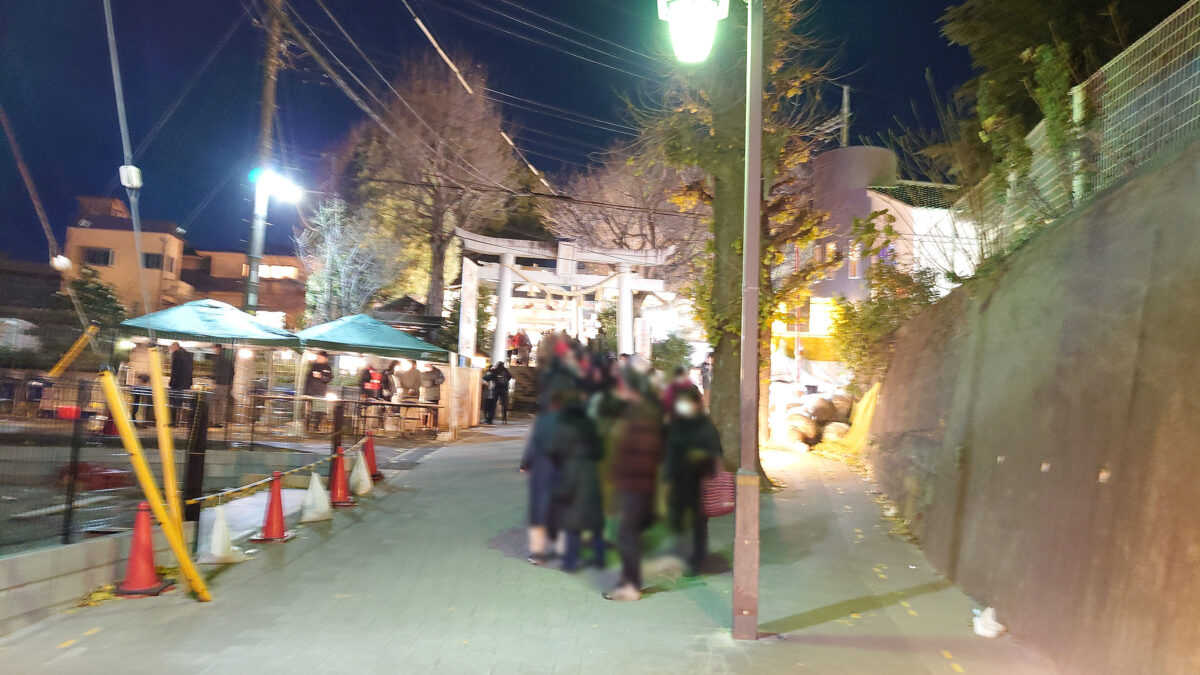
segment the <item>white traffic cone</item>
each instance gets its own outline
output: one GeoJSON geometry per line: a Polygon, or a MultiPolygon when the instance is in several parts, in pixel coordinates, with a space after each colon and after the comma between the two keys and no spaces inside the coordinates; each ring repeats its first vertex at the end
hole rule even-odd
{"type": "Polygon", "coordinates": [[[301,510],[299,522],[314,522],[333,519],[333,515],[329,495],[323,486],[317,473],[313,472],[310,476],[310,483],[301,510]]]}
{"type": "Polygon", "coordinates": [[[242,562],[250,558],[239,548],[233,546],[229,527],[222,505],[218,504],[213,509],[213,519],[209,537],[209,543],[208,550],[199,555],[197,559],[197,563],[214,564],[222,564],[242,562]]]}
{"type": "Polygon", "coordinates": [[[349,479],[349,485],[351,492],[355,495],[364,495],[370,493],[373,488],[373,481],[365,461],[360,450],[355,458],[354,464],[349,479]]]}

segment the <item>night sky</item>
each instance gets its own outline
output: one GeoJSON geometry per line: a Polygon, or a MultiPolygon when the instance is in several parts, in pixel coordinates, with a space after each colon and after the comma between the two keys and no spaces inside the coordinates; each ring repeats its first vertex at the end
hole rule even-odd
{"type": "MultiPolygon", "coordinates": [[[[117,38],[134,148],[139,146],[176,100],[179,105],[136,161],[144,173],[142,217],[186,223],[188,243],[197,248],[244,250],[251,204],[247,180],[256,138],[263,34],[252,21],[259,11],[250,0],[211,0],[183,3],[148,0],[113,0],[117,38]],[[179,96],[225,35],[230,37],[181,100],[179,96]]],[[[657,20],[655,0],[409,0],[449,52],[469,55],[488,69],[491,87],[508,95],[505,111],[532,163],[553,175],[585,164],[589,153],[618,139],[625,120],[620,93],[633,94],[652,86],[660,67],[654,59],[669,59],[664,24],[657,20]],[[586,125],[523,109],[545,104],[588,116],[586,125]],[[587,31],[591,36],[570,31],[520,7],[587,31]],[[601,50],[604,54],[564,40],[563,35],[601,50]],[[579,53],[608,67],[577,58],[558,49],[579,53]],[[555,50],[512,34],[559,46],[555,50]],[[548,29],[553,36],[519,21],[548,29]]],[[[0,8],[0,94],[60,241],[75,210],[76,194],[124,196],[114,183],[121,150],[100,0],[12,0],[0,8]]],[[[854,137],[872,137],[895,126],[896,114],[911,123],[914,101],[927,123],[933,119],[924,73],[930,67],[939,89],[947,92],[971,76],[967,53],[942,39],[935,22],[949,0],[824,0],[813,10],[812,32],[826,43],[843,82],[853,87],[854,137]]],[[[329,154],[363,114],[320,75],[311,59],[297,58],[280,80],[276,159],[306,188],[322,189],[329,154]]],[[[329,0],[325,3],[378,67],[390,76],[398,59],[429,47],[400,0],[329,0]]],[[[6,143],[0,143],[0,250],[13,258],[45,259],[46,245],[6,143]]],[[[291,0],[290,5],[366,83],[382,86],[313,0],[291,0]]],[[[286,253],[296,210],[273,205],[267,249],[286,253]]]]}

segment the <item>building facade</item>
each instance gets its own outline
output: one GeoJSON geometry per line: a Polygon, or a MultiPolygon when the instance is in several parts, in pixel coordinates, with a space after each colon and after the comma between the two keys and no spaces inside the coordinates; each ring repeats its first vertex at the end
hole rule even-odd
{"type": "MultiPolygon", "coordinates": [[[[78,216],[68,228],[64,253],[72,260],[74,273],[86,266],[94,269],[102,281],[111,285],[130,316],[137,316],[201,298],[210,298],[241,307],[248,272],[246,252],[242,251],[193,250],[187,247],[183,230],[171,221],[142,220],[142,257],[138,261],[130,213],[121,199],[78,196],[78,216]],[[142,283],[149,296],[149,308],[143,302],[142,283]]],[[[305,312],[305,277],[299,258],[291,255],[265,255],[261,261],[259,317],[274,325],[296,327],[305,312]]]]}

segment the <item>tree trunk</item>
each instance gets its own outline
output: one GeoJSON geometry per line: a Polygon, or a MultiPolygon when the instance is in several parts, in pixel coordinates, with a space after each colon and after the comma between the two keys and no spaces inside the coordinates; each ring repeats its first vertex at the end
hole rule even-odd
{"type": "Polygon", "coordinates": [[[739,243],[742,233],[742,187],[740,157],[734,156],[725,171],[714,174],[713,224],[714,246],[711,306],[718,327],[715,335],[708,336],[714,347],[712,390],[710,404],[713,420],[720,434],[726,465],[733,468],[739,465],[740,451],[740,371],[739,348],[741,293],[741,255],[739,243]]]}
{"type": "Polygon", "coordinates": [[[445,256],[451,242],[451,237],[445,236],[431,236],[431,255],[430,274],[427,297],[426,310],[426,316],[441,317],[443,313],[445,289],[445,256]]]}

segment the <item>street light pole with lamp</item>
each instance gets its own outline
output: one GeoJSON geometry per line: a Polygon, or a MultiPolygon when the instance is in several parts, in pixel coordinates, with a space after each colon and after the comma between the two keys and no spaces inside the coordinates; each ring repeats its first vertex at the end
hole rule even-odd
{"type": "Polygon", "coordinates": [[[302,189],[284,177],[268,169],[259,168],[252,171],[248,177],[255,186],[255,202],[249,247],[247,255],[248,263],[248,271],[243,306],[244,311],[253,314],[257,311],[259,296],[259,270],[264,247],[267,210],[271,196],[286,202],[298,202],[302,196],[302,189]]]}
{"type": "MultiPolygon", "coordinates": [[[[761,255],[760,251],[762,180],[762,116],[763,0],[748,0],[747,35],[743,249],[740,363],[740,458],[736,492],[732,637],[736,639],[757,639],[759,561],[759,478],[757,473],[758,357],[758,314],[761,255]]],[[[715,38],[717,23],[728,16],[728,0],[658,0],[659,17],[668,22],[674,50],[678,59],[686,63],[699,63],[707,58],[715,38]]]]}

